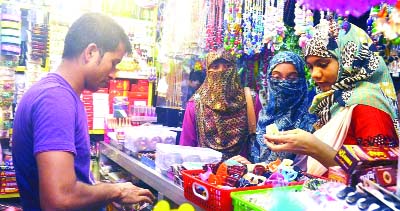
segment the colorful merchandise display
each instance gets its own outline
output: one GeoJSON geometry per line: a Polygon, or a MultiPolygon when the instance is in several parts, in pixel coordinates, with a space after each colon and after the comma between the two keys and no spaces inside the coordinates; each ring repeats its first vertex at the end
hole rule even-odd
{"type": "Polygon", "coordinates": [[[11,5],[5,4],[1,4],[1,23],[0,21],[1,28],[1,55],[12,55],[19,56],[21,52],[20,43],[21,45],[21,37],[20,33],[21,27],[21,13],[18,7],[11,5]]]}
{"type": "MultiPolygon", "coordinates": [[[[249,87],[256,92],[260,102],[254,102],[266,106],[270,99],[266,99],[268,88],[268,65],[272,57],[282,51],[292,51],[304,58],[303,49],[316,33],[316,24],[326,28],[328,33],[337,34],[336,28],[348,30],[354,23],[350,20],[366,15],[365,30],[372,39],[374,46],[369,50],[380,53],[386,63],[393,78],[400,76],[400,0],[372,0],[368,1],[318,0],[145,0],[134,1],[122,0],[75,0],[68,3],[62,0],[48,1],[6,1],[1,1],[0,28],[0,198],[12,194],[18,194],[10,151],[13,116],[20,100],[27,89],[44,75],[54,70],[62,60],[64,38],[72,21],[85,12],[101,12],[111,16],[123,27],[132,46],[132,54],[126,55],[116,67],[115,78],[110,79],[105,87],[95,92],[84,90],[80,98],[84,106],[90,135],[92,169],[96,180],[114,183],[128,182],[151,189],[160,201],[155,201],[154,205],[149,203],[129,205],[109,204],[107,210],[129,210],[182,211],[205,210],[209,211],[336,210],[400,210],[400,198],[399,149],[394,147],[361,147],[357,145],[342,145],[334,160],[339,164],[330,168],[323,176],[310,175],[295,165],[296,161],[286,159],[269,161],[259,160],[252,164],[243,164],[229,159],[234,153],[225,157],[218,151],[207,148],[187,147],[178,145],[182,130],[182,121],[178,119],[183,116],[189,99],[194,99],[203,89],[191,90],[190,72],[206,72],[206,53],[224,51],[232,56],[240,82],[236,86],[249,87]],[[167,118],[176,120],[178,127],[162,124],[159,109],[175,109],[177,113],[167,118]]],[[[295,73],[305,74],[309,90],[316,89],[308,67],[295,73]]],[[[217,119],[228,126],[217,141],[235,133],[229,130],[235,123],[225,119],[217,119]]],[[[200,120],[196,127],[206,131],[212,121],[200,120]]],[[[211,102],[221,90],[207,93],[207,100],[211,102]]],[[[384,138],[377,136],[370,143],[381,143],[384,138]]],[[[232,107],[245,105],[244,99],[240,99],[232,107]]],[[[242,122],[246,122],[240,112],[233,112],[242,122]]],[[[195,116],[202,117],[210,114],[201,110],[195,116]]],[[[212,81],[208,84],[220,85],[212,81]]],[[[291,121],[287,118],[280,121],[291,121]]]]}

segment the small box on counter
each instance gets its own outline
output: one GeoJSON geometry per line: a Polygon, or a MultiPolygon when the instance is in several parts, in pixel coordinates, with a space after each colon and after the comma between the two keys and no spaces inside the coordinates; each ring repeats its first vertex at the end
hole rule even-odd
{"type": "Polygon", "coordinates": [[[335,181],[348,185],[350,185],[351,177],[352,176],[348,174],[339,166],[331,166],[333,167],[329,167],[328,172],[328,179],[331,180],[335,181]]]}
{"type": "Polygon", "coordinates": [[[351,186],[355,186],[359,183],[366,179],[370,180],[384,187],[392,186],[396,184],[396,179],[397,171],[395,165],[390,165],[388,166],[379,166],[356,170],[351,174],[347,173],[339,166],[329,167],[328,176],[328,180],[333,180],[351,186]]]}
{"type": "Polygon", "coordinates": [[[364,169],[368,167],[389,165],[396,164],[398,159],[398,148],[382,147],[367,147],[355,145],[343,145],[339,150],[335,157],[335,161],[342,167],[345,172],[350,174],[359,169],[364,169]]]}
{"type": "Polygon", "coordinates": [[[166,175],[171,166],[175,164],[181,164],[185,162],[201,162],[205,164],[208,163],[215,163],[219,162],[222,158],[222,153],[218,151],[209,148],[197,147],[184,146],[171,144],[157,143],[156,146],[156,153],[155,160],[156,170],[166,175]]]}
{"type": "Polygon", "coordinates": [[[367,169],[361,170],[355,174],[357,177],[359,181],[366,179],[370,180],[384,187],[396,185],[396,181],[397,171],[396,166],[381,166],[377,167],[372,167],[367,169]]]}

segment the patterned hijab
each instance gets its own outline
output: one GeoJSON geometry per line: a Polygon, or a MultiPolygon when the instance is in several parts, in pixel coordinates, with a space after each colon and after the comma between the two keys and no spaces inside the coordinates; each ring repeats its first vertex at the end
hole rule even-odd
{"type": "Polygon", "coordinates": [[[194,95],[193,99],[195,103],[198,140],[199,146],[213,149],[223,153],[223,159],[227,159],[235,155],[239,155],[247,139],[248,129],[246,103],[244,91],[240,84],[235,64],[235,57],[228,52],[222,52],[210,52],[207,56],[206,61],[207,69],[209,69],[211,64],[222,61],[231,64],[232,68],[218,72],[208,71],[204,82],[194,95]]]}
{"type": "Polygon", "coordinates": [[[327,58],[333,58],[337,59],[339,66],[338,78],[332,89],[326,92],[322,92],[318,89],[319,93],[316,95],[310,108],[310,112],[317,114],[320,117],[315,126],[319,128],[324,125],[343,107],[360,104],[372,106],[389,114],[393,121],[397,132],[398,126],[397,102],[394,87],[387,68],[383,60],[378,54],[372,41],[366,33],[361,29],[351,23],[347,29],[338,29],[336,25],[331,26],[321,23],[316,27],[316,31],[314,37],[307,43],[304,53],[305,57],[312,55],[327,58]]]}
{"type": "Polygon", "coordinates": [[[316,115],[308,113],[308,109],[315,94],[314,90],[309,90],[306,82],[305,73],[305,63],[299,55],[286,51],[276,54],[271,60],[267,72],[266,80],[268,85],[267,90],[268,103],[260,112],[257,127],[257,135],[255,143],[251,147],[251,157],[255,163],[264,161],[268,163],[274,161],[279,157],[281,159],[286,158],[293,159],[295,154],[284,152],[273,152],[265,145],[263,136],[266,132],[266,126],[275,123],[280,131],[288,130],[298,128],[311,132],[313,131],[313,125],[317,119],[316,115]],[[294,81],[282,80],[278,80],[271,77],[272,72],[276,66],[283,63],[289,63],[294,65],[298,73],[298,79],[294,81]]]}

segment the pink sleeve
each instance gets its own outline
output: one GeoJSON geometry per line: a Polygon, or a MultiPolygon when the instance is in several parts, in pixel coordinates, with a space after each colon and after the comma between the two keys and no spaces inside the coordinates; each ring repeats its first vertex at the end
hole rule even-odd
{"type": "Polygon", "coordinates": [[[194,101],[188,101],[187,103],[185,112],[182,126],[182,130],[180,138],[179,145],[190,146],[198,147],[197,137],[196,126],[195,105],[194,101]]]}

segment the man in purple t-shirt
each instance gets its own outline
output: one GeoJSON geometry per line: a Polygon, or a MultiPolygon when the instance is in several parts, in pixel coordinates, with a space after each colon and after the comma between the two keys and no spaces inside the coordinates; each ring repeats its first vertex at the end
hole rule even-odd
{"type": "Polygon", "coordinates": [[[131,46],[128,38],[122,28],[109,17],[96,13],[89,13],[84,15],[72,24],[65,39],[62,61],[55,72],[49,74],[30,88],[22,98],[16,112],[13,129],[13,143],[12,150],[18,185],[24,210],[95,210],[113,201],[125,204],[129,204],[141,202],[152,202],[154,197],[149,190],[140,188],[128,183],[114,184],[94,183],[89,169],[90,157],[90,147],[86,115],[83,105],[79,97],[84,89],[95,91],[101,87],[107,86],[109,80],[114,77],[116,71],[115,67],[126,53],[131,51],[131,46]]]}

